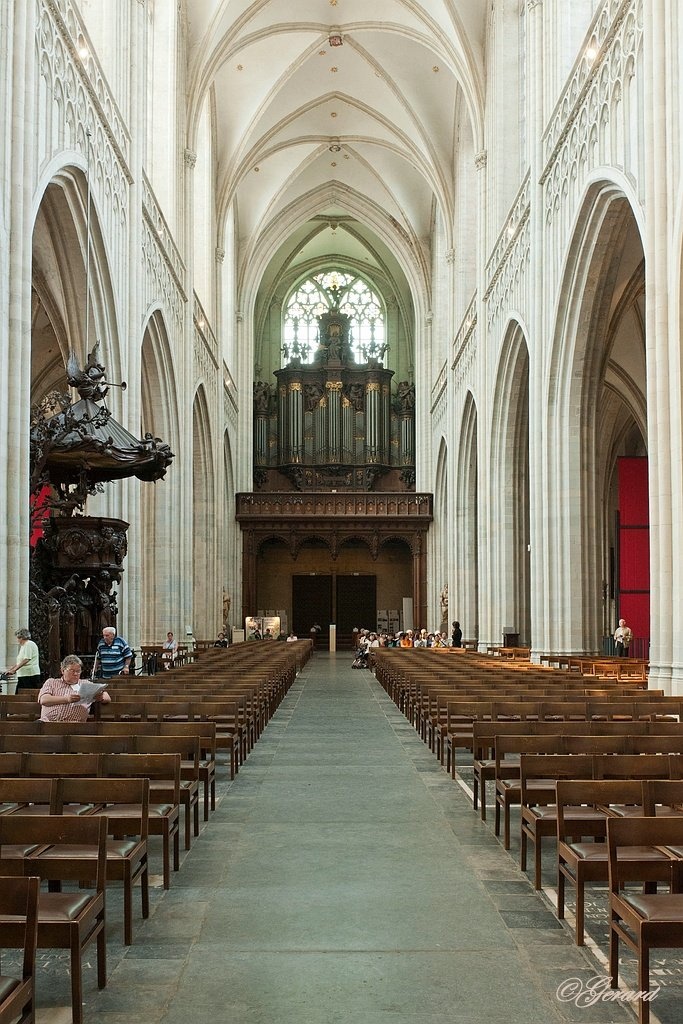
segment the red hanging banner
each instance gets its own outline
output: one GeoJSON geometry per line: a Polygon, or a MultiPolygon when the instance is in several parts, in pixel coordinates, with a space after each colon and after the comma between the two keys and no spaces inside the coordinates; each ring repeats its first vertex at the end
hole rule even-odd
{"type": "Polygon", "coordinates": [[[632,630],[634,638],[649,641],[650,631],[650,580],[648,464],[647,457],[626,458],[621,456],[618,460],[618,485],[619,501],[617,618],[624,618],[632,630]]]}

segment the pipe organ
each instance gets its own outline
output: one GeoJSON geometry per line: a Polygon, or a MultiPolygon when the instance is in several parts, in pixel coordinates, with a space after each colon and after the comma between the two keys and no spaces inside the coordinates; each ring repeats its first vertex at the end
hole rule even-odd
{"type": "Polygon", "coordinates": [[[349,343],[349,317],[334,309],[319,317],[319,343],[312,362],[305,363],[295,355],[285,367],[275,372],[276,386],[257,380],[254,385],[254,484],[256,490],[356,490],[414,490],[415,462],[414,385],[403,380],[392,393],[393,371],[385,368],[379,358],[369,357],[366,364],[355,363],[349,343]]]}

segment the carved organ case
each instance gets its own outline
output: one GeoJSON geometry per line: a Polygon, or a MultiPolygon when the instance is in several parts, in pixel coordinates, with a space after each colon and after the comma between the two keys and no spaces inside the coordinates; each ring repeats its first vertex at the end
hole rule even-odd
{"type": "Polygon", "coordinates": [[[286,367],[275,372],[276,386],[258,380],[254,385],[254,489],[281,490],[293,487],[298,490],[414,490],[414,386],[403,380],[394,392],[392,386],[393,371],[382,366],[383,351],[368,356],[366,364],[354,362],[349,336],[349,317],[335,309],[319,317],[318,346],[311,362],[304,363],[295,354],[286,367]]]}

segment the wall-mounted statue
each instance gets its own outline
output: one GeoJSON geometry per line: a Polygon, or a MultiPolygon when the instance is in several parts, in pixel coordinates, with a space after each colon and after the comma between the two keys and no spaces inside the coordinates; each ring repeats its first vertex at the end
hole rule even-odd
{"type": "Polygon", "coordinates": [[[272,396],[272,390],[271,385],[263,381],[254,381],[253,388],[253,396],[254,410],[257,415],[268,415],[270,411],[272,396]]]}
{"type": "Polygon", "coordinates": [[[415,408],[415,385],[405,380],[399,382],[397,386],[396,403],[397,412],[403,415],[412,414],[415,408]]]}

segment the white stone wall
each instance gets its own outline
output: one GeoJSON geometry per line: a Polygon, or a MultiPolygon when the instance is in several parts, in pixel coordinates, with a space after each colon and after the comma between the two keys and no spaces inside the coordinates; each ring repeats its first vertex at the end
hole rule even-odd
{"type": "MultiPolygon", "coordinates": [[[[200,469],[223,499],[214,506],[202,566],[201,633],[211,635],[223,622],[222,590],[240,595],[238,531],[232,517],[224,518],[226,464],[223,454],[224,431],[234,441],[239,399],[222,354],[230,348],[215,336],[215,310],[206,311],[193,299],[192,252],[182,240],[193,235],[175,227],[175,196],[184,192],[192,160],[157,160],[153,170],[164,202],[158,201],[145,165],[154,48],[147,45],[148,13],[144,4],[121,3],[114,8],[84,0],[12,0],[0,10],[0,108],[9,111],[0,136],[0,245],[11,257],[0,262],[0,346],[17,402],[2,404],[0,504],[9,527],[0,538],[0,573],[6,600],[0,613],[0,649],[27,617],[28,551],[28,419],[31,396],[31,243],[33,226],[47,187],[58,179],[68,185],[80,250],[63,253],[53,281],[68,281],[71,262],[82,267],[85,259],[85,183],[89,178],[94,241],[91,250],[93,335],[88,344],[101,339],[110,379],[128,381],[125,399],[115,390],[108,401],[114,415],[139,436],[147,428],[144,414],[163,426],[177,456],[164,481],[152,486],[131,481],[113,484],[88,508],[91,513],[120,515],[131,523],[126,573],[119,597],[120,627],[134,644],[157,639],[170,627],[179,633],[194,620],[194,580],[192,409],[199,383],[207,396],[208,433],[214,446],[200,469]],[[158,609],[148,601],[150,576],[166,588],[158,609]],[[154,405],[141,392],[143,377],[154,392],[154,405]],[[143,342],[149,355],[142,366],[143,342]]],[[[172,152],[175,128],[185,115],[178,95],[176,115],[163,137],[167,157],[172,152]]],[[[177,23],[164,28],[177,45],[183,36],[177,23]]],[[[213,302],[213,281],[204,289],[213,302]]],[[[82,349],[84,338],[67,338],[82,349]]]]}

